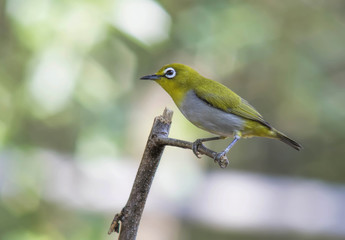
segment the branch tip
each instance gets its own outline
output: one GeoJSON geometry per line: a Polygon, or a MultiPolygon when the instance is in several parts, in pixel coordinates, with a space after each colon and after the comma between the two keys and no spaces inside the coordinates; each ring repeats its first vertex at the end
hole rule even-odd
{"type": "Polygon", "coordinates": [[[222,158],[217,158],[217,156],[214,157],[214,161],[220,166],[220,168],[224,169],[225,168],[228,166],[229,162],[228,158],[224,155],[225,156],[220,157],[222,158]]]}
{"type": "Polygon", "coordinates": [[[173,111],[167,108],[165,108],[163,114],[159,117],[161,117],[161,121],[167,124],[171,124],[172,121],[173,111]]]}
{"type": "Polygon", "coordinates": [[[123,215],[123,211],[122,209],[121,213],[119,213],[115,215],[113,220],[108,231],[108,235],[109,235],[114,232],[119,233],[120,227],[120,221],[122,221],[123,215]]]}

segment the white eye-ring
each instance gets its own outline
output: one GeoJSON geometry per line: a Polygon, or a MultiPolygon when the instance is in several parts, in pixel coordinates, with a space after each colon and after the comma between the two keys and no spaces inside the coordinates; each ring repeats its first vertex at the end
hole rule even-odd
{"type": "Polygon", "coordinates": [[[176,72],[174,68],[170,67],[168,69],[167,67],[164,71],[164,76],[170,79],[174,78],[176,76],[176,72]]]}

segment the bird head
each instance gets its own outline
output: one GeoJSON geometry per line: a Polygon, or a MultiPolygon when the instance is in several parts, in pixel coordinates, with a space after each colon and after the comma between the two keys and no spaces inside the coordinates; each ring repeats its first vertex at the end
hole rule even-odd
{"type": "Polygon", "coordinates": [[[153,80],[163,87],[168,94],[171,95],[174,100],[178,100],[174,98],[177,98],[194,87],[198,80],[201,76],[195,70],[190,67],[183,64],[175,63],[169,64],[164,66],[158,71],[154,74],[141,77],[140,79],[145,80],[153,80]]]}

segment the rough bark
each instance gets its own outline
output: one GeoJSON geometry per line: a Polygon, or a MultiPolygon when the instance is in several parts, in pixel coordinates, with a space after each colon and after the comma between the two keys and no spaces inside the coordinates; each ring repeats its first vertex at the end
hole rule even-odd
{"type": "MultiPolygon", "coordinates": [[[[140,221],[149,192],[163,152],[166,145],[174,146],[182,148],[192,149],[192,144],[194,143],[176,139],[168,138],[173,113],[170,109],[165,109],[162,116],[159,116],[155,118],[145,149],[131,192],[128,200],[125,206],[119,214],[116,214],[109,229],[108,234],[115,232],[120,232],[119,236],[119,240],[135,240],[137,233],[140,221]]],[[[214,159],[217,155],[217,153],[200,144],[197,149],[199,153],[204,154],[214,159]]],[[[225,168],[228,164],[228,159],[225,157],[217,161],[221,168],[225,168]]]]}

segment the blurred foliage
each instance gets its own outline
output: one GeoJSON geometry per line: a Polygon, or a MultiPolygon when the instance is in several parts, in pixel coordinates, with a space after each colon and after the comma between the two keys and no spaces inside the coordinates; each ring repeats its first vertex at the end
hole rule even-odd
{"type": "Polygon", "coordinates": [[[203,226],[203,227],[186,222],[187,226],[186,231],[181,234],[183,237],[180,239],[191,239],[206,240],[210,239],[225,240],[231,239],[242,240],[274,240],[278,239],[283,240],[325,240],[323,239],[332,240],[341,240],[344,239],[340,237],[328,236],[309,236],[301,234],[293,233],[288,233],[284,234],[278,233],[268,233],[256,232],[248,233],[226,232],[217,230],[215,231],[211,231],[203,226]]]}
{"type": "MultiPolygon", "coordinates": [[[[231,168],[273,174],[313,178],[341,183],[345,183],[344,145],[345,141],[345,93],[345,51],[343,51],[345,39],[345,2],[340,0],[327,1],[319,0],[291,1],[255,0],[177,1],[162,0],[157,2],[145,1],[155,6],[164,25],[154,25],[158,20],[149,23],[140,35],[133,35],[118,19],[127,19],[121,7],[126,1],[106,0],[96,1],[6,0],[0,2],[0,144],[3,153],[10,151],[20,151],[29,156],[41,149],[47,149],[86,160],[102,155],[139,157],[143,149],[133,145],[133,137],[140,133],[140,142],[145,143],[146,127],[165,106],[159,102],[152,106],[148,99],[156,94],[166,95],[163,90],[151,83],[137,81],[140,76],[152,73],[166,63],[179,62],[192,66],[205,76],[220,81],[231,88],[255,106],[271,124],[304,145],[304,151],[295,152],[281,143],[263,139],[241,141],[231,153],[231,168]],[[152,28],[159,28],[156,39],[144,34],[152,28]]],[[[51,235],[35,235],[38,221],[44,221],[41,215],[53,210],[44,203],[40,203],[39,210],[23,217],[7,212],[5,205],[0,203],[0,238],[8,240],[23,239],[94,239],[103,234],[89,230],[89,226],[103,228],[94,215],[89,222],[77,223],[71,229],[57,230],[54,221],[42,227],[51,235]],[[77,228],[86,229],[83,235],[77,228]]],[[[187,135],[175,136],[182,139],[192,139],[209,135],[193,127],[183,119],[172,123],[182,129],[188,128],[187,135]]],[[[145,19],[138,16],[131,17],[134,24],[145,23],[145,19]]],[[[77,219],[86,217],[58,211],[77,219]]],[[[216,149],[227,143],[210,143],[216,149]]],[[[140,8],[134,13],[146,12],[140,8]]],[[[167,105],[174,106],[171,100],[167,105]]]]}

